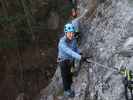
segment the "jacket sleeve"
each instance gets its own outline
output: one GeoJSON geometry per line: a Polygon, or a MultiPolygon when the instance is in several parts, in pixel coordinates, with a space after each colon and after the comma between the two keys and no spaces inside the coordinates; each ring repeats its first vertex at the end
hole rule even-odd
{"type": "Polygon", "coordinates": [[[81,52],[79,48],[76,48],[76,51],[79,55],[81,52]]]}
{"type": "Polygon", "coordinates": [[[60,47],[61,45],[61,49],[69,55],[76,59],[80,60],[81,59],[81,55],[80,55],[76,52],[72,50],[65,44],[61,44],[60,47]]]}

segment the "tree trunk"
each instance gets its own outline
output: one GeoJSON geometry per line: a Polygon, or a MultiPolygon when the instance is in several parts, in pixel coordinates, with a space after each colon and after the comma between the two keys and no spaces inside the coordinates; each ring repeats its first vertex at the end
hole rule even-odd
{"type": "Polygon", "coordinates": [[[21,0],[21,3],[23,7],[24,11],[27,21],[28,26],[31,34],[33,33],[31,21],[31,16],[29,12],[28,7],[26,5],[25,0],[21,0]]]}
{"type": "MultiPolygon", "coordinates": [[[[4,13],[4,16],[7,16],[8,14],[6,5],[4,0],[0,0],[0,2],[1,2],[4,13]]],[[[6,3],[7,3],[7,2],[6,1],[6,3]]]]}

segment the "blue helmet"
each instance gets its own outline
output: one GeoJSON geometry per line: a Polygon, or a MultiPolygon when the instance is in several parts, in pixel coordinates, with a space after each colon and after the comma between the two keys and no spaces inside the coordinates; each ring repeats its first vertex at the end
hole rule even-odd
{"type": "Polygon", "coordinates": [[[73,24],[69,23],[64,26],[64,30],[65,34],[67,32],[75,32],[75,29],[73,24]]]}

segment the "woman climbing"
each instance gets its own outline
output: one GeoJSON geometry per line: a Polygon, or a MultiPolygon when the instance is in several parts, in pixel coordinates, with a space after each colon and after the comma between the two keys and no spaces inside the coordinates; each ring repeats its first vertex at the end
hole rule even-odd
{"type": "Polygon", "coordinates": [[[69,23],[64,26],[64,31],[65,35],[62,37],[61,38],[58,45],[58,60],[61,71],[61,74],[63,82],[64,92],[64,96],[69,97],[74,97],[75,93],[74,92],[71,88],[72,80],[72,75],[70,70],[73,65],[74,58],[75,59],[79,60],[84,61],[88,58],[83,56],[82,55],[81,57],[80,52],[77,46],[77,42],[75,38],[74,39],[74,34],[75,30],[73,24],[69,23]]]}

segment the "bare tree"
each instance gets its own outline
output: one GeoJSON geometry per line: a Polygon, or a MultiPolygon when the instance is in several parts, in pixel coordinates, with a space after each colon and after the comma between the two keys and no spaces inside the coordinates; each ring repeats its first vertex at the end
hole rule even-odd
{"type": "Polygon", "coordinates": [[[4,16],[7,16],[8,15],[6,3],[8,2],[4,0],[0,0],[0,2],[1,2],[4,14],[4,16]]]}
{"type": "Polygon", "coordinates": [[[26,1],[24,0],[20,0],[25,14],[27,21],[28,26],[29,26],[30,31],[31,35],[33,33],[32,26],[32,18],[28,8],[26,5],[26,1]]]}

